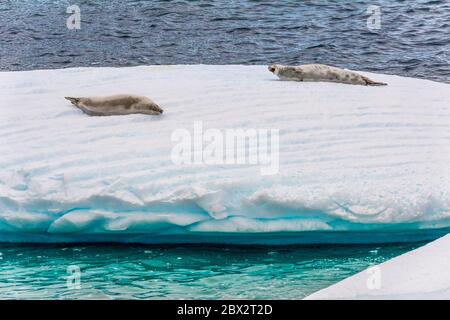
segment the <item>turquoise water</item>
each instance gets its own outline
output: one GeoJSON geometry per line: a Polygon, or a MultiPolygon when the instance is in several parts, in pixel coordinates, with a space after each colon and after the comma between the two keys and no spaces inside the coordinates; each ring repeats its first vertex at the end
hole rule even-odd
{"type": "Polygon", "coordinates": [[[6,244],[0,245],[0,299],[7,299],[238,299],[299,299],[360,271],[371,265],[379,263],[424,244],[422,243],[410,244],[325,246],[254,247],[244,246],[186,246],[94,245],[72,246],[50,245],[24,245],[6,244]]]}

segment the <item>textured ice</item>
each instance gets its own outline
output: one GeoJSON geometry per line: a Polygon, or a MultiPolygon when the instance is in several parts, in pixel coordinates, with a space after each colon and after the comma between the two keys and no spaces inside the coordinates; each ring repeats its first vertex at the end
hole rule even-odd
{"type": "Polygon", "coordinates": [[[425,80],[378,74],[362,73],[373,79],[389,83],[387,87],[368,87],[326,83],[279,82],[264,66],[214,66],[195,65],[119,68],[84,68],[0,73],[0,241],[94,241],[187,242],[192,241],[252,243],[257,242],[366,242],[410,239],[411,232],[425,237],[450,227],[450,85],[425,80]],[[233,128],[280,129],[280,159],[278,175],[263,176],[256,165],[175,165],[170,157],[173,146],[171,135],[174,130],[182,128],[192,131],[195,121],[202,121],[204,127],[222,130],[233,128]],[[129,93],[149,96],[166,111],[161,117],[138,115],[90,118],[64,100],[64,96],[106,95],[117,93],[129,93]]]}

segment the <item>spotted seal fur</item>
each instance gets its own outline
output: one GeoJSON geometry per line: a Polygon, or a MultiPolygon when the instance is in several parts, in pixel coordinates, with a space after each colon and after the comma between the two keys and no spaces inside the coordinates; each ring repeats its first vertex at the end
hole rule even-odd
{"type": "Polygon", "coordinates": [[[311,64],[296,66],[288,66],[273,64],[268,67],[269,71],[278,76],[280,80],[297,81],[314,81],[335,82],[339,83],[372,86],[378,86],[387,85],[386,83],[374,81],[365,76],[355,72],[331,66],[320,64],[311,64]]]}

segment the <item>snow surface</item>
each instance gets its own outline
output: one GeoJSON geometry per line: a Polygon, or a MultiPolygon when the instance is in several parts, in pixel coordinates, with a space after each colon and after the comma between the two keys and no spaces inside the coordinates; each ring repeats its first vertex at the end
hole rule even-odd
{"type": "Polygon", "coordinates": [[[363,271],[325,289],[319,291],[307,297],[306,299],[450,299],[450,250],[450,234],[441,238],[422,247],[399,256],[381,264],[363,271]]]}
{"type": "Polygon", "coordinates": [[[450,85],[424,80],[387,75],[362,73],[375,80],[389,83],[387,87],[369,87],[327,83],[305,83],[280,81],[263,66],[149,66],[125,68],[83,68],[0,73],[0,241],[112,241],[163,242],[194,241],[251,243],[411,241],[411,232],[430,238],[437,237],[432,231],[450,227],[450,85]],[[259,165],[238,165],[174,164],[170,156],[174,144],[170,136],[176,128],[192,131],[195,121],[203,121],[203,127],[223,130],[233,128],[280,129],[280,159],[278,175],[261,175],[259,165]],[[122,93],[146,95],[165,109],[163,116],[134,115],[90,118],[64,100],[64,96],[110,95],[122,93]]]}

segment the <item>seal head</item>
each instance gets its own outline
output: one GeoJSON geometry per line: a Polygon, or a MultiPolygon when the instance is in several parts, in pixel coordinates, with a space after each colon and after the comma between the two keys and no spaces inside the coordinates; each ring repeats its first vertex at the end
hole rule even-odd
{"type": "Polygon", "coordinates": [[[269,66],[268,65],[268,70],[276,75],[278,75],[280,67],[279,65],[273,64],[269,66]]]}

